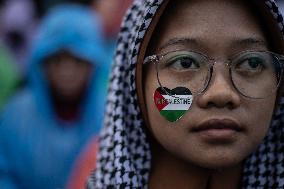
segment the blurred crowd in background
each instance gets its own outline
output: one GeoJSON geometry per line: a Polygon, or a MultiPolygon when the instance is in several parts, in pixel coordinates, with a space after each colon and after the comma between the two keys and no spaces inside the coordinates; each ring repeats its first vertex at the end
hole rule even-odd
{"type": "MultiPolygon", "coordinates": [[[[79,188],[76,184],[84,182],[91,169],[93,160],[81,162],[86,164],[86,171],[79,177],[74,175],[74,170],[79,161],[81,152],[88,150],[95,153],[96,146],[91,145],[96,138],[102,125],[107,86],[108,76],[111,66],[112,58],[115,52],[115,46],[122,18],[132,0],[18,0],[0,0],[0,7],[0,133],[0,189],[36,189],[79,188]]],[[[284,13],[284,0],[279,1],[280,6],[284,13]]]]}
{"type": "Polygon", "coordinates": [[[82,162],[86,168],[80,178],[74,174],[74,170],[79,161],[80,154],[88,149],[93,140],[97,140],[97,136],[102,126],[108,79],[122,17],[133,0],[11,0],[10,0],[0,0],[0,7],[0,189],[40,189],[77,188],[82,186],[93,168],[92,163],[82,162]]]}

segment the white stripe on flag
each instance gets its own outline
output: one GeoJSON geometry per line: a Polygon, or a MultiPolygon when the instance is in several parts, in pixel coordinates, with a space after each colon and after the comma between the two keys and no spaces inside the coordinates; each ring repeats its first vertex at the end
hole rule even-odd
{"type": "Polygon", "coordinates": [[[169,103],[169,101],[173,102],[169,104],[162,109],[163,110],[188,110],[191,105],[192,101],[192,95],[175,95],[175,97],[167,95],[162,95],[164,98],[168,100],[169,103]],[[188,102],[186,103],[183,102],[188,102]]]}

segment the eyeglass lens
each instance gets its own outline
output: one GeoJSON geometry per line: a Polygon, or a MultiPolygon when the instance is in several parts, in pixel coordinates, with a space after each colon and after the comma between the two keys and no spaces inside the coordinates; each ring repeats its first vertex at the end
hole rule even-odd
{"type": "MultiPolygon", "coordinates": [[[[279,79],[280,62],[276,56],[269,52],[255,52],[247,51],[239,54],[233,57],[229,65],[229,69],[232,83],[238,92],[247,97],[256,98],[265,98],[277,90],[279,79]]],[[[168,53],[161,58],[156,66],[159,81],[162,86],[160,87],[174,88],[178,86],[189,88],[192,93],[199,93],[204,91],[207,86],[211,76],[210,69],[213,65],[206,56],[200,53],[185,51],[177,51],[168,53]]]]}

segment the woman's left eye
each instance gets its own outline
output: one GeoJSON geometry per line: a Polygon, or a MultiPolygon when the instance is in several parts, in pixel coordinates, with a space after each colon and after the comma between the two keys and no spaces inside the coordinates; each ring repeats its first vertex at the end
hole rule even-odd
{"type": "Polygon", "coordinates": [[[247,58],[243,60],[239,63],[237,64],[236,68],[238,71],[253,72],[258,72],[262,71],[262,70],[264,67],[264,62],[261,58],[257,57],[249,57],[251,58],[247,58]]]}

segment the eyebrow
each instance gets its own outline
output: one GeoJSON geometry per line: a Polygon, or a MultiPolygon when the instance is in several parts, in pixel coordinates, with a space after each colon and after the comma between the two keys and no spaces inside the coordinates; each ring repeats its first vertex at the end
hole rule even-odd
{"type": "Polygon", "coordinates": [[[260,38],[256,38],[250,37],[249,38],[239,39],[234,40],[233,43],[234,44],[249,46],[250,45],[258,45],[267,46],[267,45],[266,41],[260,38]]]}
{"type": "Polygon", "coordinates": [[[164,44],[160,47],[159,46],[159,50],[161,50],[171,46],[178,45],[192,44],[197,45],[198,43],[196,39],[190,38],[173,38],[169,40],[164,44]]]}
{"type": "MultiPolygon", "coordinates": [[[[261,38],[257,37],[249,37],[247,38],[236,38],[232,40],[232,44],[233,46],[237,45],[244,46],[250,46],[254,45],[261,46],[267,46],[267,44],[265,40],[261,38]]],[[[169,40],[159,48],[159,51],[171,46],[178,45],[184,45],[188,44],[197,45],[195,46],[200,45],[199,40],[194,38],[173,38],[169,40]]]]}

